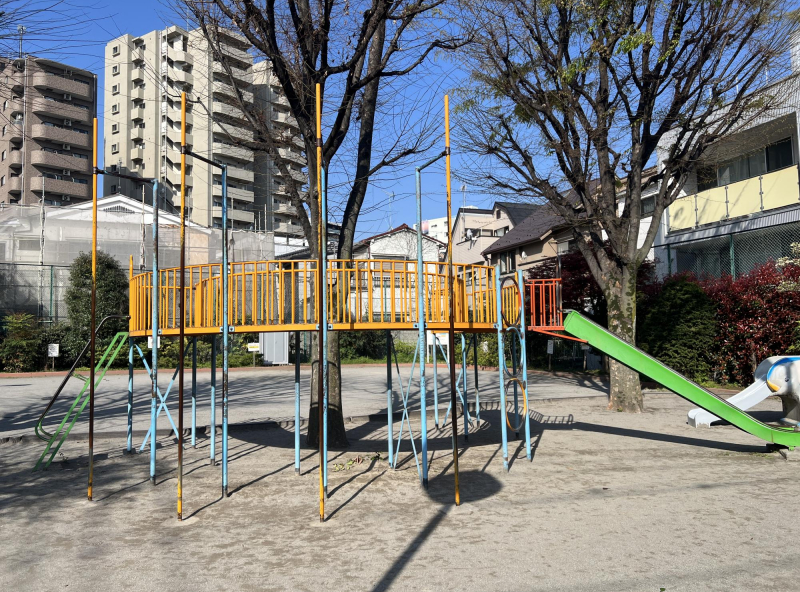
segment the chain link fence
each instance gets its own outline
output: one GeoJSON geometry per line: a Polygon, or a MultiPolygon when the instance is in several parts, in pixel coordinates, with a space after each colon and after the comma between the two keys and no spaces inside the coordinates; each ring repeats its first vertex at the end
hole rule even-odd
{"type": "Polygon", "coordinates": [[[678,273],[689,272],[699,277],[705,276],[720,277],[727,274],[737,277],[747,273],[761,265],[790,255],[792,243],[800,241],[800,222],[796,222],[707,239],[674,244],[670,245],[670,256],[674,258],[678,273]]]}
{"type": "Polygon", "coordinates": [[[0,263],[0,317],[17,312],[29,313],[42,321],[58,322],[67,320],[67,313],[65,298],[69,283],[69,266],[0,263]]]}

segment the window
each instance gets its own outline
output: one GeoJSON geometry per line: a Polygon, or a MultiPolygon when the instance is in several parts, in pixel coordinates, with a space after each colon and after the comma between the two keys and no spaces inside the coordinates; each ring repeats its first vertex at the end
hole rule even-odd
{"type": "Polygon", "coordinates": [[[111,145],[111,149],[112,153],[118,153],[119,151],[119,144],[115,143],[111,145]]]}
{"type": "Polygon", "coordinates": [[[1,178],[0,176],[0,186],[5,186],[6,182],[6,177],[4,174],[1,178]]]}
{"type": "Polygon", "coordinates": [[[7,127],[8,126],[4,125],[2,127],[2,136],[4,136],[6,135],[6,131],[7,127]]]}
{"type": "Polygon", "coordinates": [[[642,217],[651,216],[654,211],[654,203],[655,197],[651,195],[650,197],[646,197],[642,199],[642,211],[641,213],[642,217]]]}
{"type": "Polygon", "coordinates": [[[113,123],[111,127],[112,134],[113,133],[118,133],[119,129],[119,125],[117,123],[113,123]]]}
{"type": "Polygon", "coordinates": [[[116,84],[112,85],[112,94],[114,95],[119,94],[119,84],[116,84]]]}
{"type": "Polygon", "coordinates": [[[113,65],[112,68],[112,75],[116,75],[119,74],[119,66],[117,65],[113,65]]]}
{"type": "Polygon", "coordinates": [[[496,219],[500,219],[502,214],[500,210],[499,209],[496,213],[496,219]]]}
{"type": "Polygon", "coordinates": [[[720,187],[759,176],[794,165],[792,138],[786,138],[750,154],[738,158],[715,167],[709,166],[699,168],[697,172],[698,191],[702,191],[716,187],[720,187]]]}
{"type": "Polygon", "coordinates": [[[117,193],[117,186],[116,184],[112,184],[110,187],[110,190],[112,194],[117,193]]]}
{"type": "Polygon", "coordinates": [[[791,166],[793,163],[792,144],[791,137],[771,145],[766,148],[766,163],[767,173],[791,166]]]}
{"type": "Polygon", "coordinates": [[[499,258],[500,260],[500,265],[501,273],[508,273],[512,272],[516,270],[516,260],[515,255],[513,251],[508,251],[501,254],[499,258]]]}
{"type": "Polygon", "coordinates": [[[4,100],[3,105],[3,110],[6,110],[8,106],[8,100],[4,100]]]}
{"type": "Polygon", "coordinates": [[[6,150],[3,150],[1,155],[0,156],[0,161],[4,161],[6,158],[7,153],[6,150]]]}
{"type": "Polygon", "coordinates": [[[118,56],[120,53],[120,48],[118,45],[112,47],[112,56],[118,56]]]}
{"type": "Polygon", "coordinates": [[[508,232],[509,228],[507,225],[506,227],[495,229],[494,234],[494,236],[498,237],[502,237],[503,236],[508,232]]]}

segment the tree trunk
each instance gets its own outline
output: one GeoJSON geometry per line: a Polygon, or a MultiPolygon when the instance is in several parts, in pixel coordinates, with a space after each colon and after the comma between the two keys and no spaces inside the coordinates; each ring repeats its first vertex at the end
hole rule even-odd
{"type": "MultiPolygon", "coordinates": [[[[339,340],[339,334],[334,331],[328,331],[328,367],[329,371],[328,390],[328,448],[345,448],[349,446],[345,429],[342,403],[339,340]]],[[[319,349],[317,332],[313,332],[311,342],[311,363],[312,367],[310,407],[307,436],[307,445],[319,448],[318,397],[318,382],[319,374],[318,357],[319,349]]]]}
{"type": "MultiPolygon", "coordinates": [[[[616,279],[608,281],[605,295],[608,309],[608,326],[610,331],[619,338],[631,344],[635,344],[636,310],[636,286],[637,268],[632,265],[623,269],[621,274],[616,279]]],[[[631,413],[639,413],[643,411],[643,397],[638,373],[611,357],[609,361],[610,373],[610,389],[607,409],[631,413]]]]}

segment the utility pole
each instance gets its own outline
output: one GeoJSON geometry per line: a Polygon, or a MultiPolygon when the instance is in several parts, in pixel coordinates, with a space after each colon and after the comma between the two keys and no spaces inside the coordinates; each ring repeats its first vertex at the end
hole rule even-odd
{"type": "Polygon", "coordinates": [[[18,25],[17,29],[19,36],[19,50],[18,57],[21,59],[23,56],[23,40],[24,34],[27,28],[22,25],[18,25]]]}
{"type": "Polygon", "coordinates": [[[145,271],[145,241],[146,237],[145,224],[145,185],[143,182],[142,187],[142,200],[141,223],[141,231],[140,254],[140,271],[145,271]]]}
{"type": "Polygon", "coordinates": [[[39,318],[41,319],[44,315],[43,299],[44,291],[43,285],[44,281],[44,269],[43,271],[44,261],[45,231],[45,177],[42,173],[42,186],[40,202],[40,245],[39,268],[39,318]]]}

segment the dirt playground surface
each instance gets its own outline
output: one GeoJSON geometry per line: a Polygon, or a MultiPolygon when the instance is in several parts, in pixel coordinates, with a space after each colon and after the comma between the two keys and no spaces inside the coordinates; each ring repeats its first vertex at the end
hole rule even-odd
{"type": "MultiPolygon", "coordinates": [[[[220,498],[220,467],[208,463],[209,439],[185,450],[185,522],[175,520],[176,444],[166,436],[160,441],[157,486],[148,483],[148,454],[122,455],[123,439],[96,439],[95,502],[86,502],[87,444],[83,439],[69,440],[48,472],[30,472],[42,448],[37,444],[0,444],[0,590],[189,590],[193,592],[227,590],[545,590],[560,591],[797,590],[800,571],[791,532],[793,502],[796,498],[800,463],[787,462],[756,439],[730,426],[695,430],[684,423],[689,404],[673,395],[647,396],[647,412],[637,416],[605,411],[601,398],[536,403],[533,415],[534,459],[529,463],[520,442],[512,439],[508,448],[515,457],[509,473],[503,471],[499,442],[499,412],[485,412],[483,425],[460,450],[462,505],[455,508],[449,432],[430,430],[430,488],[421,488],[408,441],[404,441],[398,470],[388,469],[384,423],[349,423],[350,449],[331,452],[326,524],[319,524],[317,510],[317,453],[305,447],[302,451],[302,474],[296,477],[293,466],[293,432],[280,429],[233,428],[230,444],[230,498],[220,498]],[[346,470],[334,471],[332,466],[361,458],[346,470]]],[[[763,419],[775,419],[780,403],[767,400],[756,415],[763,419]]]]}

